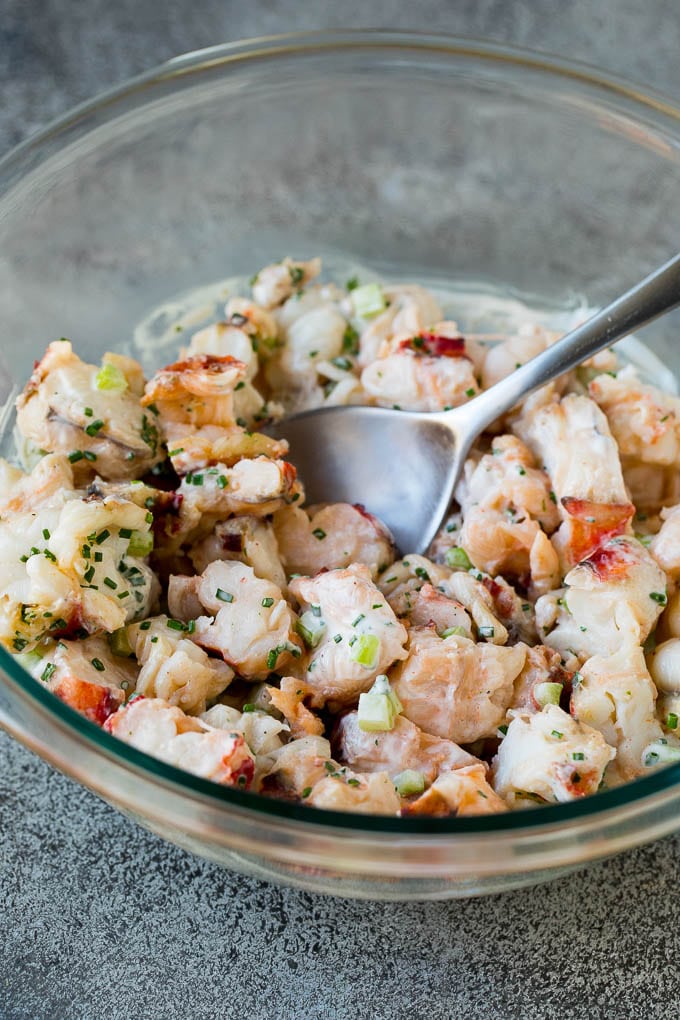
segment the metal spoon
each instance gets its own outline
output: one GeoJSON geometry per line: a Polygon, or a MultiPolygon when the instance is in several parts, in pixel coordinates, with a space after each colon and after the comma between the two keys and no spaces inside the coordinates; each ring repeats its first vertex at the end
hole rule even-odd
{"type": "Polygon", "coordinates": [[[295,414],[266,429],[269,434],[290,441],[289,459],[301,474],[309,503],[338,501],[362,504],[389,527],[401,552],[426,552],[448,512],[455,487],[472,444],[488,426],[529,394],[680,303],[680,254],[532,360],[466,404],[445,412],[411,412],[374,407],[348,406],[326,408],[295,414]]]}

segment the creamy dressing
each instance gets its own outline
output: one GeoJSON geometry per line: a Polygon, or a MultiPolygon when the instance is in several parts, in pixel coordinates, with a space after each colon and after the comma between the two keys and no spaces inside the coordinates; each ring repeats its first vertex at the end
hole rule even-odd
{"type": "MultiPolygon", "coordinates": [[[[537,295],[523,294],[498,284],[475,280],[445,281],[440,276],[407,276],[409,283],[416,282],[430,291],[441,305],[445,318],[456,321],[463,334],[477,337],[484,344],[493,344],[516,332],[522,326],[537,324],[564,334],[590,317],[598,308],[589,305],[583,295],[568,293],[562,303],[547,303],[537,295]]],[[[124,347],[125,352],[139,359],[145,367],[156,366],[161,353],[167,351],[168,360],[176,355],[180,347],[188,343],[193,332],[224,317],[224,303],[234,296],[250,296],[250,278],[240,274],[181,292],[155,308],[134,328],[132,342],[124,347]]],[[[618,343],[617,352],[624,361],[636,367],[642,379],[672,393],[678,393],[678,384],[674,373],[637,337],[631,335],[618,343]]],[[[336,257],[324,257],[324,267],[319,281],[345,285],[347,280],[356,277],[361,283],[378,282],[390,286],[402,282],[402,277],[378,272],[353,260],[336,257]]]]}

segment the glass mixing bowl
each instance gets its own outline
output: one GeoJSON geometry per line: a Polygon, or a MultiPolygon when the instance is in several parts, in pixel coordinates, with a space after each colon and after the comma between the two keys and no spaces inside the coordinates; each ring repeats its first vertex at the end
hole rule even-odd
{"type": "MultiPolygon", "coordinates": [[[[134,326],[153,308],[183,290],[249,270],[282,256],[344,253],[401,277],[487,281],[558,305],[579,292],[596,306],[616,295],[676,251],[678,235],[680,109],[670,101],[576,65],[510,49],[441,37],[347,32],[264,39],[222,46],[178,58],[77,109],[10,154],[0,165],[0,369],[5,453],[11,446],[12,396],[50,339],[69,335],[86,361],[128,343],[134,326]]],[[[0,721],[11,733],[45,759],[167,839],[224,865],[318,891],[387,899],[467,896],[531,883],[671,832],[680,818],[680,765],[579,803],[476,819],[396,819],[315,811],[214,785],[161,763],[111,737],[55,699],[0,649],[0,721]]],[[[647,330],[644,338],[667,365],[680,369],[680,351],[672,341],[680,320],[671,316],[647,330]]]]}

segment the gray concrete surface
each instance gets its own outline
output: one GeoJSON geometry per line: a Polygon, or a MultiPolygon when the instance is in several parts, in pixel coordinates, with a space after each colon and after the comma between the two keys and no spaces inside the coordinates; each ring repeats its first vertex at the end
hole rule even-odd
{"type": "MultiPolygon", "coordinates": [[[[596,866],[550,886],[482,900],[445,904],[380,905],[319,898],[230,875],[147,834],[0,734],[0,1019],[5,1020],[104,1020],[200,1018],[480,1018],[660,1018],[675,1015],[677,998],[677,839],[669,839],[596,866]]],[[[181,0],[72,3],[67,0],[0,0],[0,151],[6,150],[53,116],[104,87],[183,50],[246,36],[296,29],[335,26],[385,26],[428,29],[514,42],[584,60],[680,95],[680,17],[675,2],[484,0],[399,2],[395,0],[325,0],[316,3],[287,0],[181,0]]]]}

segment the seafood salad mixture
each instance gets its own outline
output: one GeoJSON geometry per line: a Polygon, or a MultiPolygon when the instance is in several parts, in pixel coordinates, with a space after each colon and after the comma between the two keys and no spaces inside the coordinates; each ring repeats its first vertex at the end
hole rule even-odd
{"type": "Polygon", "coordinates": [[[344,286],[319,281],[320,262],[286,259],[257,273],[248,296],[231,297],[222,320],[195,333],[177,359],[146,379],[137,360],[108,353],[98,366],[84,363],[66,338],[50,344],[17,401],[18,448],[24,468],[0,461],[0,639],[39,683],[120,741],[218,783],[324,808],[391,815],[473,815],[576,799],[633,779],[656,765],[680,759],[680,398],[653,387],[607,351],[534,394],[480,440],[467,463],[454,508],[427,556],[397,554],[388,530],[360,504],[305,505],[303,481],[286,459],[287,446],[261,431],[267,421],[304,408],[348,402],[433,411],[465,403],[551,344],[558,334],[530,323],[497,342],[460,332],[424,287],[349,280],[344,286]]]}

